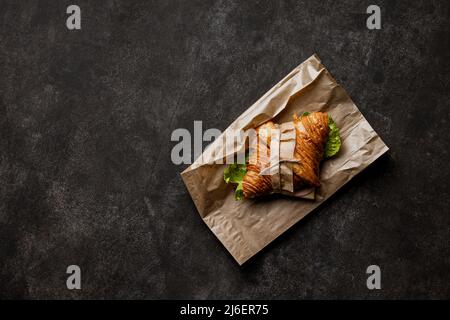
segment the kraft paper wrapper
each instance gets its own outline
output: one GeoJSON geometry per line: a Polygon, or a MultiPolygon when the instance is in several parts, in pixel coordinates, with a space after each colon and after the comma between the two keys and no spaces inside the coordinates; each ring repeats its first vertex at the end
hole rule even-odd
{"type": "Polygon", "coordinates": [[[188,190],[203,220],[240,265],[249,259],[293,225],[321,204],[351,179],[389,149],[366,120],[346,92],[335,80],[321,63],[318,56],[314,55],[297,67],[242,114],[212,143],[198,159],[181,174],[188,190]],[[228,131],[235,132],[257,126],[270,119],[279,124],[291,121],[294,113],[300,114],[306,111],[321,111],[330,113],[340,130],[342,145],[336,157],[322,161],[320,175],[321,187],[316,189],[315,200],[307,200],[289,196],[272,196],[238,201],[234,200],[234,186],[223,181],[223,174],[226,164],[214,164],[218,158],[217,153],[220,157],[236,153],[243,145],[227,145],[224,154],[216,152],[224,147],[221,142],[228,131]]]}

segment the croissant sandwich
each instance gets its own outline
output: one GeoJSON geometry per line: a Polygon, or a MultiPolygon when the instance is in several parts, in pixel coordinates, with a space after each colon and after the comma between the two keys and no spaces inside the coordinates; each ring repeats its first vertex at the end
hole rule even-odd
{"type": "MultiPolygon", "coordinates": [[[[304,113],[300,116],[294,115],[293,122],[287,127],[292,131],[290,137],[292,141],[292,159],[285,159],[286,164],[284,174],[289,177],[287,184],[293,192],[301,189],[319,187],[320,183],[319,172],[321,160],[337,155],[341,144],[339,130],[331,117],[327,113],[319,112],[304,113]]],[[[275,180],[273,174],[267,174],[268,170],[275,165],[271,161],[274,152],[279,152],[270,149],[280,145],[271,140],[274,136],[274,131],[279,126],[270,120],[256,128],[256,144],[248,155],[245,164],[231,164],[224,171],[224,182],[236,184],[235,199],[252,198],[278,192],[282,192],[280,182],[275,180]]],[[[280,164],[275,164],[279,169],[280,164]]]]}

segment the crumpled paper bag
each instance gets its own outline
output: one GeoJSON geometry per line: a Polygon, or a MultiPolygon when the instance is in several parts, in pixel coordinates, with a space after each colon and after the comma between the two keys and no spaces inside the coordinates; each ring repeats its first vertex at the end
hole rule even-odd
{"type": "Polygon", "coordinates": [[[346,92],[335,80],[321,63],[317,56],[313,55],[297,67],[236,119],[203,153],[194,163],[180,174],[203,220],[240,265],[249,259],[293,225],[317,207],[351,179],[389,149],[366,120],[346,92]],[[305,112],[321,111],[330,113],[340,130],[342,144],[339,152],[334,158],[323,160],[320,172],[321,186],[315,190],[315,200],[308,200],[285,196],[246,199],[239,201],[234,200],[234,186],[224,183],[223,174],[226,164],[217,164],[219,157],[228,157],[242,149],[243,145],[228,145],[224,138],[229,133],[256,127],[270,119],[279,124],[291,121],[294,113],[301,114],[305,112]]]}

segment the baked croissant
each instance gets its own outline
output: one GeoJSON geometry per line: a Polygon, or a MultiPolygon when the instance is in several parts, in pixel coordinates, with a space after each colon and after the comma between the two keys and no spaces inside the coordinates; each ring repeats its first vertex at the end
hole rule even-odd
{"type": "MultiPolygon", "coordinates": [[[[296,142],[294,152],[294,158],[300,160],[292,165],[294,191],[307,187],[316,187],[320,186],[319,173],[319,167],[323,156],[329,133],[329,119],[327,114],[322,112],[314,112],[310,113],[306,113],[300,117],[294,116],[294,125],[296,133],[296,142]]],[[[275,127],[274,123],[270,121],[256,128],[257,138],[256,148],[255,152],[250,152],[250,157],[247,162],[246,171],[242,184],[244,198],[252,198],[258,196],[273,193],[272,184],[270,175],[260,175],[261,171],[269,166],[270,160],[270,146],[271,132],[275,127]]]]}
{"type": "Polygon", "coordinates": [[[271,193],[272,189],[271,177],[268,175],[260,175],[261,170],[268,167],[270,162],[270,153],[271,131],[276,128],[272,121],[270,121],[256,128],[256,135],[257,139],[256,144],[256,150],[249,153],[249,158],[247,162],[246,170],[247,170],[242,183],[243,189],[243,194],[245,198],[251,198],[257,196],[271,193]]]}

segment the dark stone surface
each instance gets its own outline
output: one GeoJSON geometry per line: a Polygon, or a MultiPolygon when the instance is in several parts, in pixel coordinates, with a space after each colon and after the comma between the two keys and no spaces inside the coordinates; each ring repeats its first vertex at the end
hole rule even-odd
{"type": "Polygon", "coordinates": [[[367,30],[365,8],[374,1],[74,1],[82,10],[82,31],[70,31],[65,28],[66,8],[73,1],[0,1],[0,298],[450,298],[449,100],[450,6],[448,1],[375,1],[382,9],[382,30],[367,30]],[[317,53],[391,150],[318,209],[240,268],[200,219],[179,175],[185,167],[170,163],[171,131],[181,127],[192,130],[194,120],[202,120],[204,128],[223,128],[293,68],[313,53],[317,53]],[[74,263],[82,268],[82,291],[69,291],[66,287],[66,267],[74,263]],[[365,268],[374,263],[382,268],[382,290],[367,290],[365,268]]]}

